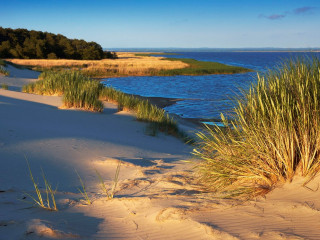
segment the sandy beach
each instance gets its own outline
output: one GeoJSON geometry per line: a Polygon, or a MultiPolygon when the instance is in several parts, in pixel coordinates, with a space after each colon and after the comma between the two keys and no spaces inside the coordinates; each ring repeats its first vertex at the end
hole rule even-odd
{"type": "Polygon", "coordinates": [[[95,113],[71,109],[59,109],[62,104],[61,97],[29,94],[20,92],[22,85],[35,81],[39,73],[29,70],[17,69],[9,65],[10,77],[0,76],[0,84],[6,83],[10,90],[0,90],[0,222],[0,239],[156,239],[182,239],[186,240],[201,239],[263,239],[277,240],[320,239],[320,202],[319,177],[302,187],[303,180],[298,177],[291,183],[280,186],[265,196],[245,202],[235,200],[214,198],[209,194],[201,191],[195,180],[194,169],[195,160],[192,155],[192,146],[184,144],[181,140],[161,133],[154,137],[147,134],[146,124],[135,120],[133,113],[122,111],[118,113],[116,105],[104,102],[104,113],[95,113]],[[49,211],[34,205],[30,195],[35,196],[34,188],[30,177],[26,157],[36,181],[43,191],[42,168],[48,181],[56,188],[57,211],[49,211]],[[108,199],[102,192],[96,170],[101,174],[107,186],[111,186],[120,159],[121,163],[118,185],[113,199],[108,199]],[[92,201],[91,205],[87,204],[78,190],[81,186],[76,170],[85,183],[88,194],[92,201]]]}

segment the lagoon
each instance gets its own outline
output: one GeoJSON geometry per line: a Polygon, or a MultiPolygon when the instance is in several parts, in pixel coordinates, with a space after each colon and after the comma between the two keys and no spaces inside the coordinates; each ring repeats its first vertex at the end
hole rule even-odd
{"type": "Polygon", "coordinates": [[[197,60],[218,62],[230,65],[239,66],[252,69],[256,72],[233,74],[226,74],[193,76],[164,76],[130,77],[112,78],[104,79],[106,84],[124,92],[149,97],[159,97],[183,99],[175,104],[165,108],[169,113],[173,113],[185,118],[209,118],[220,119],[221,112],[231,117],[233,109],[235,105],[233,99],[242,92],[238,89],[248,89],[255,80],[257,73],[264,74],[267,70],[278,66],[283,60],[298,57],[320,57],[320,53],[300,52],[177,52],[176,58],[192,58],[197,60]]]}

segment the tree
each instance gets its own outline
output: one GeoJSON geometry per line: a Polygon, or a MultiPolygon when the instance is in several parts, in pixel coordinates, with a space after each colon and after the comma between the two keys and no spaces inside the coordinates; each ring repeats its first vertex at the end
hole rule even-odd
{"type": "Polygon", "coordinates": [[[56,54],[52,52],[51,54],[50,52],[47,56],[48,59],[57,59],[57,58],[56,54]]]}
{"type": "Polygon", "coordinates": [[[12,55],[9,52],[11,48],[10,43],[10,41],[3,41],[0,46],[0,56],[3,58],[8,58],[12,55]]]}
{"type": "Polygon", "coordinates": [[[102,47],[95,42],[87,42],[83,40],[75,39],[69,39],[60,34],[55,35],[51,33],[24,29],[13,29],[0,27],[0,58],[56,58],[79,59],[85,59],[96,60],[104,58],[116,58],[116,54],[108,52],[104,54],[102,47]]]}

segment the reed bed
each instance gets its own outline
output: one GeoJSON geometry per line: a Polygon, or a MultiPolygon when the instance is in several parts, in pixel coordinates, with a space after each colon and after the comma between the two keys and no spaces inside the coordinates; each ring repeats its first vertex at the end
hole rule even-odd
{"type": "Polygon", "coordinates": [[[30,67],[35,70],[41,71],[62,69],[79,70],[84,74],[91,77],[103,78],[107,77],[128,76],[145,76],[156,75],[157,72],[170,69],[178,69],[188,67],[188,64],[178,61],[173,62],[160,57],[138,57],[133,54],[125,53],[123,54],[119,53],[119,59],[87,60],[79,60],[57,59],[8,59],[6,60],[12,63],[30,67]]]}
{"type": "Polygon", "coordinates": [[[252,70],[240,67],[230,66],[219,63],[213,62],[199,61],[191,59],[174,58],[154,57],[148,55],[150,54],[118,53],[119,59],[87,60],[50,59],[6,59],[12,63],[30,67],[37,71],[54,70],[79,70],[85,75],[92,77],[99,78],[129,76],[161,76],[184,75],[195,75],[218,74],[228,74],[248,72],[252,70]]]}
{"type": "Polygon", "coordinates": [[[234,196],[251,197],[268,192],[278,185],[291,180],[297,175],[304,176],[307,182],[315,176],[320,170],[320,74],[320,64],[319,59],[299,59],[285,62],[279,67],[271,71],[264,77],[258,76],[257,83],[252,85],[249,91],[244,92],[243,96],[238,99],[235,111],[235,117],[230,126],[222,114],[222,119],[225,124],[224,128],[206,126],[206,133],[197,133],[200,140],[193,153],[203,160],[198,167],[201,178],[207,188],[225,196],[234,196]]]}

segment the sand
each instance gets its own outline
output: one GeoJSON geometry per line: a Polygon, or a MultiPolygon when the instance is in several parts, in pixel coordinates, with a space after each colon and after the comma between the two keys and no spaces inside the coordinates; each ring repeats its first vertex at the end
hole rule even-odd
{"type": "Polygon", "coordinates": [[[16,70],[12,68],[10,77],[0,76],[0,83],[8,83],[9,90],[0,90],[0,220],[0,239],[187,239],[320,239],[320,203],[319,176],[305,187],[302,186],[302,179],[297,178],[291,183],[280,186],[264,197],[245,202],[227,199],[215,199],[202,192],[188,176],[193,176],[193,164],[182,160],[192,160],[192,147],[171,136],[160,134],[154,137],[147,134],[146,124],[135,120],[134,115],[128,112],[118,112],[115,105],[106,102],[103,114],[59,108],[62,98],[54,96],[40,96],[18,92],[22,85],[28,82],[36,81],[27,70],[16,70]],[[58,211],[50,211],[34,206],[29,195],[35,196],[33,185],[30,179],[25,156],[27,158],[36,181],[44,188],[41,173],[42,168],[48,181],[57,189],[56,195],[58,211]],[[111,186],[119,159],[122,162],[118,185],[113,199],[109,200],[101,191],[95,170],[99,171],[107,186],[111,186]],[[75,169],[86,184],[87,191],[93,203],[89,206],[78,191],[80,184],[75,169]]]}

